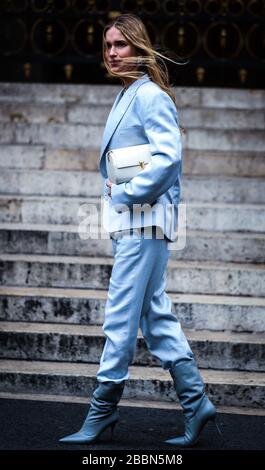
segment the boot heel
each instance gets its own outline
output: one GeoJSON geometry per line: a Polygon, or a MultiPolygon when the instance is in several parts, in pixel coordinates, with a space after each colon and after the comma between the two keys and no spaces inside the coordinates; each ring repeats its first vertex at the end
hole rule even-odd
{"type": "Polygon", "coordinates": [[[215,416],[211,419],[215,425],[217,431],[220,436],[222,435],[222,432],[218,424],[218,422],[216,416],[215,416]]]}
{"type": "Polygon", "coordinates": [[[111,442],[113,439],[114,431],[115,425],[116,427],[117,422],[115,422],[110,425],[111,429],[111,442]]]}

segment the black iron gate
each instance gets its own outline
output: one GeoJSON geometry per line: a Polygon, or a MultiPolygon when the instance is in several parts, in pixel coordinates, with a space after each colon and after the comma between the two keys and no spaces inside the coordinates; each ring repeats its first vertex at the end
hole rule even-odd
{"type": "Polygon", "coordinates": [[[265,0],[99,0],[0,0],[0,52],[1,58],[0,81],[66,82],[77,83],[114,83],[118,81],[108,76],[103,65],[101,52],[102,32],[104,24],[119,13],[132,12],[138,14],[146,24],[153,43],[161,46],[183,58],[190,60],[186,66],[169,66],[171,79],[174,84],[186,86],[208,86],[265,88],[265,0]]]}

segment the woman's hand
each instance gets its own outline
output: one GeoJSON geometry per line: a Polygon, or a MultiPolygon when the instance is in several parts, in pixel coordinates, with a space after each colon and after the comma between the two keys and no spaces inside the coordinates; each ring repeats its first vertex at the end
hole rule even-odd
{"type": "Polygon", "coordinates": [[[111,189],[112,183],[109,179],[108,181],[107,179],[106,184],[107,185],[109,189],[108,196],[111,197],[111,189]]]}

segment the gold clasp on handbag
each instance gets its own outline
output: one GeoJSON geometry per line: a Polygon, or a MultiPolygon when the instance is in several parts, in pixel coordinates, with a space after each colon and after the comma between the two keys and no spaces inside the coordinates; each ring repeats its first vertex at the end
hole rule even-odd
{"type": "Polygon", "coordinates": [[[139,165],[143,170],[144,168],[145,164],[144,166],[144,161],[139,161],[139,165]]]}

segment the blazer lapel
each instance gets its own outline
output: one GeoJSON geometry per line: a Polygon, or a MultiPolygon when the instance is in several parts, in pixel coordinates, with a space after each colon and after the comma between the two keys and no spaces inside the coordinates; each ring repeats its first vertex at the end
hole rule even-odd
{"type": "Polygon", "coordinates": [[[132,84],[124,95],[118,103],[118,101],[121,94],[123,90],[118,94],[114,103],[111,110],[107,120],[103,136],[102,141],[100,152],[100,161],[110,140],[118,125],[122,119],[128,108],[135,95],[137,89],[144,83],[151,80],[146,73],[143,77],[137,80],[132,84]]]}

